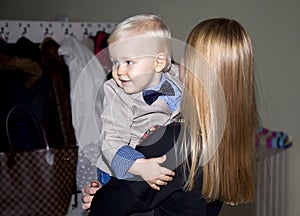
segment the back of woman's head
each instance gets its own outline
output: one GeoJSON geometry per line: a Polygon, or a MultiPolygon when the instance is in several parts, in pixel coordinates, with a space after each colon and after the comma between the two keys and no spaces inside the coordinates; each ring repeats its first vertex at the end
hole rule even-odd
{"type": "Polygon", "coordinates": [[[216,18],[203,21],[194,28],[187,39],[187,48],[185,52],[185,89],[183,95],[182,111],[190,131],[193,160],[190,168],[192,174],[187,186],[191,189],[193,185],[193,175],[199,167],[203,165],[203,193],[208,200],[220,199],[230,203],[240,203],[252,201],[255,197],[256,166],[255,159],[255,135],[258,125],[258,119],[254,89],[253,52],[250,37],[242,26],[235,20],[223,18],[216,18]],[[210,74],[214,74],[217,79],[212,79],[210,74]],[[191,100],[195,106],[190,106],[191,100]],[[216,91],[218,85],[222,87],[216,91]]]}

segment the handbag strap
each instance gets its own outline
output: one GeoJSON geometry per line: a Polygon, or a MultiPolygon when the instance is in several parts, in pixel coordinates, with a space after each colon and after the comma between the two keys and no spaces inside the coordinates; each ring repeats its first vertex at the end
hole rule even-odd
{"type": "Polygon", "coordinates": [[[13,107],[12,107],[7,115],[6,120],[6,131],[10,147],[12,158],[9,159],[12,160],[8,163],[14,163],[14,155],[13,146],[9,131],[9,126],[8,126],[10,118],[13,112],[19,109],[22,109],[27,112],[32,119],[35,125],[37,130],[39,133],[38,134],[42,133],[41,136],[45,144],[46,151],[45,156],[45,158],[48,163],[48,164],[52,165],[54,160],[54,155],[51,153],[46,135],[45,129],[44,128],[41,122],[38,117],[29,107],[25,105],[20,104],[13,107]]]}

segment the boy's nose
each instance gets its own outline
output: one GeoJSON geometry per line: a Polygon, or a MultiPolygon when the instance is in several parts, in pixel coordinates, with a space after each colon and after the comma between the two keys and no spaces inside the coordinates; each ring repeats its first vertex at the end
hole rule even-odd
{"type": "Polygon", "coordinates": [[[120,75],[125,75],[126,73],[126,71],[123,65],[119,65],[117,68],[117,73],[120,77],[120,75]]]}

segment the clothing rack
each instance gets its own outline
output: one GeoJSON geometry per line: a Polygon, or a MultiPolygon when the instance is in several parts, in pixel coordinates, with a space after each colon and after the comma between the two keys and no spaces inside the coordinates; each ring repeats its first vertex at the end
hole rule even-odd
{"type": "Polygon", "coordinates": [[[76,36],[80,41],[86,37],[93,36],[99,31],[103,31],[109,33],[111,32],[115,25],[115,23],[111,22],[75,22],[53,21],[28,21],[24,20],[20,21],[6,20],[0,20],[0,37],[6,41],[10,43],[16,42],[19,38],[23,36],[28,38],[33,42],[40,42],[46,37],[50,37],[56,41],[59,42],[68,37],[72,35],[76,36]]]}
{"type": "MultiPolygon", "coordinates": [[[[72,70],[69,71],[70,77],[78,77],[81,70],[81,66],[86,64],[88,60],[93,58],[94,53],[99,46],[96,46],[102,41],[97,36],[104,32],[110,34],[116,23],[110,22],[80,22],[58,21],[41,21],[19,20],[0,20],[0,39],[8,43],[12,43],[14,45],[20,38],[24,37],[30,41],[29,44],[34,43],[38,44],[43,43],[44,39],[49,37],[60,45],[63,45],[71,50],[69,54],[72,54],[72,58],[76,59],[76,63],[72,64],[72,70]],[[90,38],[88,37],[95,37],[94,40],[84,40],[90,38]],[[76,40],[72,36],[76,37],[78,43],[72,43],[76,40]],[[64,44],[62,40],[67,39],[64,44]],[[94,46],[90,46],[92,42],[94,46]]],[[[96,167],[91,166],[89,160],[84,157],[83,153],[79,150],[78,162],[78,166],[80,182],[76,182],[79,187],[88,183],[82,181],[91,182],[90,178],[94,179],[97,178],[96,167]]],[[[60,75],[67,71],[60,72],[56,71],[64,68],[60,65],[54,65],[48,73],[60,75]]],[[[26,53],[31,50],[36,51],[30,47],[26,51],[26,53]]],[[[59,95],[68,96],[62,94],[59,90],[59,95]]],[[[40,70],[46,70],[45,66],[40,70]]],[[[34,56],[38,55],[35,51],[34,56]]],[[[19,47],[17,43],[15,47],[19,47]]],[[[63,79],[67,77],[59,77],[63,79]]],[[[73,85],[71,89],[75,89],[73,85]]],[[[5,42],[3,46],[5,49],[5,42]]],[[[96,56],[100,58],[101,55],[96,56]]],[[[75,78],[71,79],[75,81],[75,78]]],[[[48,81],[52,83],[52,80],[48,81]]],[[[89,65],[94,65],[95,63],[89,65]]],[[[39,108],[38,105],[35,106],[39,108]]],[[[63,85],[59,87],[63,87],[63,85]]]]}

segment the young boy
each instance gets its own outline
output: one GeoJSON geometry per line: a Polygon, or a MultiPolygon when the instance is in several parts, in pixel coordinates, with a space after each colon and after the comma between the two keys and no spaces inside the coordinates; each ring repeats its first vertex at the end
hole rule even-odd
{"type": "Polygon", "coordinates": [[[165,125],[171,122],[173,118],[179,114],[181,94],[180,82],[178,78],[178,70],[175,65],[171,65],[171,50],[170,45],[171,35],[169,30],[164,24],[158,16],[145,14],[131,17],[118,24],[108,39],[110,56],[113,64],[112,73],[113,79],[107,81],[104,86],[104,95],[103,112],[101,116],[102,125],[100,137],[101,147],[101,153],[97,163],[99,180],[102,185],[106,184],[112,175],[120,179],[124,179],[139,175],[153,188],[159,190],[159,186],[166,184],[167,181],[171,181],[174,172],[159,165],[165,161],[165,156],[159,158],[145,159],[144,155],[134,149],[145,132],[154,125],[165,125]]]}

